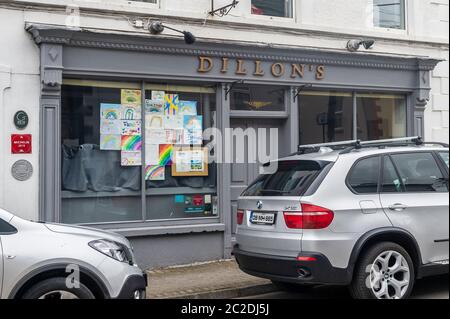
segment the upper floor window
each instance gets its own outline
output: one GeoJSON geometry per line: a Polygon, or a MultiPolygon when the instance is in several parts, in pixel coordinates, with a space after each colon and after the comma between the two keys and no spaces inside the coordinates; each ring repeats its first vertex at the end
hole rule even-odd
{"type": "Polygon", "coordinates": [[[293,18],[293,0],[251,0],[251,8],[252,14],[256,15],[260,15],[276,17],[293,18]]]}
{"type": "Polygon", "coordinates": [[[406,28],[405,15],[406,17],[405,8],[405,0],[373,0],[374,8],[374,27],[397,29],[403,30],[406,28]]]}

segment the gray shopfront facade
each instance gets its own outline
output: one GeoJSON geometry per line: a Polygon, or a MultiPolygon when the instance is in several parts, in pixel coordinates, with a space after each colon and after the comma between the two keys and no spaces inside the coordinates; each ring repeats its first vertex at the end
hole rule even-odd
{"type": "MultiPolygon", "coordinates": [[[[141,267],[152,267],[228,258],[231,254],[235,225],[236,198],[258,173],[255,167],[244,164],[218,164],[211,168],[208,178],[177,180],[163,184],[149,184],[143,177],[146,168],[139,168],[135,177],[130,169],[117,178],[127,190],[71,189],[65,178],[67,171],[64,161],[67,149],[95,144],[97,132],[90,132],[89,115],[95,119],[99,101],[105,99],[114,102],[117,88],[138,89],[142,92],[163,89],[199,102],[206,127],[224,128],[279,128],[279,156],[295,152],[300,143],[356,138],[370,139],[408,135],[424,135],[424,113],[430,94],[430,73],[439,61],[433,59],[383,56],[361,53],[348,53],[225,43],[201,42],[189,47],[181,41],[145,36],[100,33],[42,25],[28,25],[27,29],[40,49],[41,61],[40,160],[40,220],[50,222],[68,222],[118,231],[132,240],[141,267]],[[174,206],[179,196],[204,196],[212,207],[208,213],[186,216],[174,206]],[[111,217],[102,219],[102,210],[111,217]],[[82,214],[90,207],[95,207],[92,212],[82,214]],[[81,113],[76,110],[77,106],[85,108],[81,113]],[[136,177],[133,187],[129,180],[136,177]]],[[[92,155],[91,161],[109,161],[92,155]]]]}

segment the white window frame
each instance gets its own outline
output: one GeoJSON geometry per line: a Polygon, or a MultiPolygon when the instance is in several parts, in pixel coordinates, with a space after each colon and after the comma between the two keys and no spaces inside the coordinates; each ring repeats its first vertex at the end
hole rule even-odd
{"type": "Polygon", "coordinates": [[[377,31],[384,32],[388,32],[394,34],[408,34],[409,32],[409,3],[407,0],[403,0],[404,2],[404,13],[403,11],[404,17],[404,29],[390,28],[383,27],[377,26],[374,23],[375,18],[374,15],[375,9],[374,11],[375,4],[373,0],[371,2],[372,8],[371,13],[372,11],[372,16],[371,18],[373,29],[377,31]]]}
{"type": "Polygon", "coordinates": [[[252,0],[248,0],[249,2],[249,10],[248,15],[253,19],[261,20],[266,21],[271,21],[288,22],[292,22],[296,21],[297,13],[296,8],[297,10],[297,1],[295,0],[291,0],[292,2],[292,17],[281,17],[265,15],[260,15],[252,14],[251,10],[252,0]]]}

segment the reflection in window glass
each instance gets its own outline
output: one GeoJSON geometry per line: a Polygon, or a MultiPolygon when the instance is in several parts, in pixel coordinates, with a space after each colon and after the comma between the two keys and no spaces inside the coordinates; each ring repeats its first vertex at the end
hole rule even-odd
{"type": "Polygon", "coordinates": [[[305,92],[299,97],[300,113],[300,144],[307,144],[324,143],[349,140],[352,140],[353,104],[351,93],[319,92],[305,92]]]}
{"type": "Polygon", "coordinates": [[[251,0],[251,8],[252,14],[257,15],[261,15],[277,17],[281,17],[292,18],[293,16],[292,12],[293,12],[293,0],[251,0]]]}
{"type": "MultiPolygon", "coordinates": [[[[62,174],[62,223],[92,223],[134,221],[142,219],[141,198],[141,167],[122,165],[121,147],[122,113],[121,108],[122,92],[121,88],[111,88],[88,86],[76,86],[65,85],[62,87],[61,112],[62,174]]],[[[136,97],[141,90],[134,89],[136,96],[131,95],[126,98],[139,108],[141,101],[136,97]]],[[[140,114],[136,114],[137,123],[140,124],[140,114]]]]}
{"type": "Polygon", "coordinates": [[[397,29],[405,29],[405,0],[374,0],[374,26],[377,27],[397,29]]]}
{"type": "Polygon", "coordinates": [[[272,86],[247,86],[242,85],[234,87],[231,93],[231,110],[242,111],[285,111],[285,91],[283,88],[272,86]]]}
{"type": "Polygon", "coordinates": [[[444,161],[448,168],[449,166],[449,152],[440,152],[439,154],[444,161]]]}
{"type": "Polygon", "coordinates": [[[358,128],[358,138],[362,140],[374,140],[396,138],[407,136],[406,116],[407,118],[406,98],[403,96],[375,94],[374,95],[366,94],[359,94],[357,100],[358,128]]]}
{"type": "Polygon", "coordinates": [[[376,194],[378,191],[378,184],[380,168],[380,157],[372,157],[367,159],[362,160],[357,163],[350,174],[349,179],[349,184],[354,191],[359,194],[376,194]]]}
{"type": "Polygon", "coordinates": [[[403,190],[402,183],[390,158],[386,156],[384,160],[383,181],[382,188],[382,192],[387,193],[393,193],[402,192],[403,190]]]}
{"type": "Polygon", "coordinates": [[[448,192],[448,180],[443,177],[441,170],[440,170],[434,157],[431,153],[416,153],[412,154],[396,154],[392,155],[393,160],[399,171],[402,180],[407,192],[448,192]]]}

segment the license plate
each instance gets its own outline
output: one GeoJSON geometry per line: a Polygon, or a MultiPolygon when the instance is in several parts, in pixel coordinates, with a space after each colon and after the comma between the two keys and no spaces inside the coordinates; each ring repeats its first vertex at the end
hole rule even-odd
{"type": "Polygon", "coordinates": [[[266,213],[252,212],[250,216],[250,222],[253,224],[274,225],[275,223],[275,214],[273,213],[266,213]]]}

